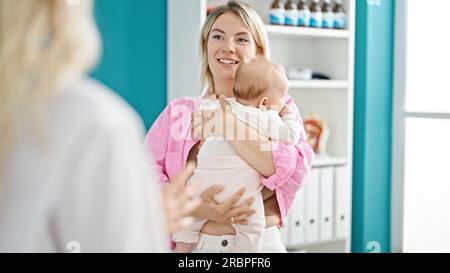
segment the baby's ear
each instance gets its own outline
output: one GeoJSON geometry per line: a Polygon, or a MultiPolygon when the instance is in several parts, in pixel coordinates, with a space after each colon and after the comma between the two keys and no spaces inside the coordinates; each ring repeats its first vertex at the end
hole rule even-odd
{"type": "Polygon", "coordinates": [[[259,109],[266,111],[268,110],[269,99],[266,97],[264,97],[260,100],[259,105],[259,109]]]}

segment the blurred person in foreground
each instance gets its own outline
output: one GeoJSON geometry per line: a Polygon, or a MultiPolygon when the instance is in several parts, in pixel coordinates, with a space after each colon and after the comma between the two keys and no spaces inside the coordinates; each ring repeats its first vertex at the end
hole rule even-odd
{"type": "Polygon", "coordinates": [[[169,233],[183,226],[184,216],[189,213],[198,205],[198,201],[191,199],[185,189],[185,183],[192,174],[193,168],[189,166],[173,179],[174,184],[160,188],[152,172],[151,159],[147,159],[143,149],[144,132],[141,121],[131,107],[107,88],[85,75],[96,63],[100,49],[100,39],[92,14],[93,4],[91,0],[82,0],[79,5],[69,5],[68,1],[52,0],[0,0],[0,252],[65,252],[77,246],[81,252],[166,252],[169,233]]]}

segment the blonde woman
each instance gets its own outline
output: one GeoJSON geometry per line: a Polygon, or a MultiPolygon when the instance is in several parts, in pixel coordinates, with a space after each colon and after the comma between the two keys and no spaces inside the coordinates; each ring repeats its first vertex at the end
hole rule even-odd
{"type": "MultiPolygon", "coordinates": [[[[207,91],[203,96],[177,99],[170,102],[148,133],[146,140],[147,147],[155,158],[161,182],[167,182],[189,162],[196,162],[200,141],[191,134],[200,135],[204,138],[214,135],[227,135],[223,128],[236,125],[236,131],[245,132],[245,136],[258,135],[256,131],[236,118],[227,108],[223,97],[232,98],[234,78],[239,65],[258,56],[270,58],[268,42],[262,21],[255,11],[243,1],[229,1],[226,5],[219,7],[209,15],[203,27],[200,42],[203,61],[202,80],[207,91]],[[209,95],[221,96],[222,110],[213,112],[205,111],[198,111],[202,98],[209,95]],[[209,131],[207,127],[211,118],[224,121],[224,126],[220,125],[209,131]],[[192,122],[192,116],[204,117],[201,123],[192,122]]],[[[279,227],[281,227],[298,189],[302,187],[306,176],[311,166],[313,155],[311,148],[306,144],[304,130],[298,144],[294,145],[272,142],[259,134],[258,140],[244,140],[228,139],[234,150],[248,163],[263,176],[261,182],[265,187],[262,191],[264,201],[265,227],[261,252],[287,252],[281,240],[279,227]]],[[[245,194],[243,190],[236,189],[237,193],[224,203],[217,203],[213,196],[222,191],[226,182],[217,177],[217,185],[204,191],[202,195],[204,203],[191,214],[196,218],[207,220],[201,229],[198,243],[193,246],[193,252],[230,252],[235,244],[236,232],[231,224],[247,225],[249,216],[256,212],[251,209],[254,198],[240,200],[245,194]]],[[[302,125],[300,115],[292,99],[288,96],[284,99],[287,106],[294,108],[298,119],[302,125]]]]}
{"type": "Polygon", "coordinates": [[[167,229],[173,230],[179,227],[181,216],[193,208],[196,203],[189,200],[182,187],[190,173],[186,171],[172,180],[175,186],[166,188],[163,195],[165,202],[163,206],[160,190],[148,169],[147,160],[142,151],[143,127],[135,112],[107,88],[83,75],[95,64],[99,50],[99,39],[92,15],[92,0],[81,0],[79,5],[68,5],[69,1],[53,0],[0,0],[0,245],[0,252],[61,252],[70,251],[93,252],[116,252],[133,251],[158,252],[165,251],[165,236],[167,229]]]}

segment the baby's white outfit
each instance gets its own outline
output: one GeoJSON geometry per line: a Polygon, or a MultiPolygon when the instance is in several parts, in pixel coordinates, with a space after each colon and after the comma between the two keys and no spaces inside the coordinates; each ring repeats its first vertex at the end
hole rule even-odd
{"type": "MultiPolygon", "coordinates": [[[[199,152],[197,166],[188,184],[195,183],[195,197],[197,197],[208,188],[220,184],[224,185],[224,190],[215,196],[215,200],[219,203],[225,202],[241,188],[245,188],[245,194],[236,205],[241,204],[250,197],[255,197],[251,208],[257,212],[248,218],[248,225],[231,224],[236,231],[235,243],[232,247],[231,252],[242,252],[255,253],[261,251],[262,241],[262,234],[265,228],[265,218],[263,201],[261,193],[263,186],[260,182],[260,174],[236,153],[231,144],[222,137],[211,137],[206,139],[199,152]]],[[[288,144],[296,144],[300,139],[301,126],[294,115],[285,115],[282,119],[274,110],[263,111],[257,108],[242,105],[234,99],[228,99],[233,113],[237,118],[255,128],[263,135],[272,140],[279,140],[288,144]]],[[[199,232],[207,220],[192,218],[192,223],[184,230],[174,233],[172,238],[176,242],[190,243],[194,244],[199,241],[199,232]]],[[[220,108],[218,100],[204,99],[201,104],[200,110],[212,110],[220,108]]]]}

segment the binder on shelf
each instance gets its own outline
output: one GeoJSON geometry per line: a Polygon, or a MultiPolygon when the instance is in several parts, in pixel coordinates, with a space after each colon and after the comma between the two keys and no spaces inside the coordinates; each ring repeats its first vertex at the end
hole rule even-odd
{"type": "Polygon", "coordinates": [[[336,199],[335,204],[335,237],[338,239],[346,238],[348,236],[349,220],[351,189],[350,181],[347,175],[347,168],[345,166],[336,168],[335,173],[335,195],[336,199]]]}
{"type": "Polygon", "coordinates": [[[288,226],[288,235],[287,246],[297,246],[301,245],[305,243],[306,229],[306,200],[305,189],[301,189],[297,194],[293,204],[291,210],[289,217],[288,226]]]}
{"type": "Polygon", "coordinates": [[[316,169],[312,169],[307,179],[307,183],[305,187],[306,195],[306,243],[314,243],[319,241],[319,184],[320,170],[316,169]]]}
{"type": "Polygon", "coordinates": [[[334,235],[334,229],[333,231],[334,223],[333,211],[334,205],[334,167],[328,167],[326,168],[322,168],[320,174],[320,236],[320,240],[325,241],[332,240],[334,235]]]}

